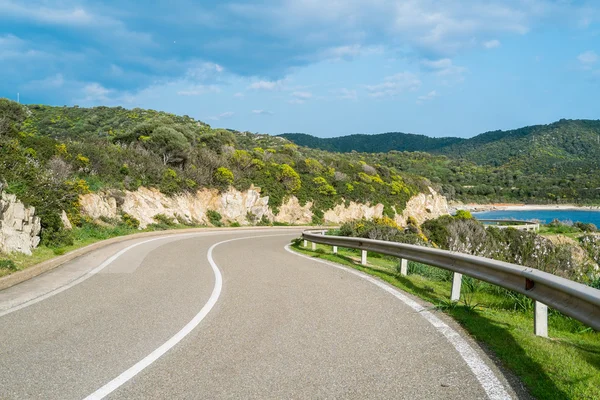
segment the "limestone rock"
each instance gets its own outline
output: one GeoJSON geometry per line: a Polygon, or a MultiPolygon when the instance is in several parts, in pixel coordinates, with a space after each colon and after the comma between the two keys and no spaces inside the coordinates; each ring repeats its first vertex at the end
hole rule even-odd
{"type": "Polygon", "coordinates": [[[65,211],[63,210],[61,214],[61,222],[63,223],[63,227],[68,230],[72,230],[72,225],[65,211]]]}
{"type": "MultiPolygon", "coordinates": [[[[120,213],[124,212],[139,220],[141,229],[155,222],[154,216],[162,214],[183,223],[209,223],[206,213],[210,209],[222,214],[223,221],[228,223],[237,222],[242,225],[258,222],[264,217],[272,221],[291,224],[311,224],[313,216],[311,201],[302,206],[295,196],[288,197],[279,208],[279,213],[275,217],[269,205],[269,197],[260,195],[260,188],[252,187],[245,191],[239,191],[233,188],[221,193],[214,189],[203,189],[193,193],[185,193],[168,197],[156,189],[142,187],[135,191],[125,191],[118,202],[110,194],[104,193],[83,195],[80,199],[83,214],[95,219],[101,217],[118,218],[120,213]]],[[[407,216],[413,216],[420,222],[448,213],[448,206],[445,198],[430,188],[430,193],[414,196],[407,204],[406,210],[395,219],[404,226],[407,216]]],[[[339,224],[356,219],[382,217],[384,205],[380,204],[373,205],[350,202],[348,206],[340,204],[324,212],[324,222],[331,224],[339,224]]]]}
{"type": "Polygon", "coordinates": [[[327,210],[324,214],[325,223],[338,224],[357,219],[366,219],[381,218],[383,215],[383,211],[384,207],[383,204],[378,204],[374,206],[371,206],[367,204],[361,204],[353,202],[350,202],[347,208],[344,204],[338,204],[332,210],[327,210]]]}
{"type": "Polygon", "coordinates": [[[41,230],[40,219],[35,215],[35,207],[26,207],[23,203],[19,202],[15,195],[3,193],[0,194],[0,252],[8,253],[15,252],[20,252],[31,256],[31,250],[37,247],[40,241],[39,235],[41,230]]]}
{"type": "Polygon", "coordinates": [[[449,209],[447,201],[445,197],[436,192],[433,188],[429,187],[429,194],[421,193],[411,198],[408,202],[402,214],[396,216],[395,220],[399,225],[404,226],[407,224],[407,220],[409,216],[414,217],[420,225],[421,224],[430,219],[434,219],[440,217],[440,216],[449,214],[449,209]]]}
{"type": "Polygon", "coordinates": [[[293,224],[310,224],[312,221],[313,212],[311,210],[312,202],[308,202],[303,206],[300,205],[299,200],[294,196],[290,196],[279,208],[279,212],[274,219],[276,222],[293,224]]]}
{"type": "Polygon", "coordinates": [[[252,187],[246,191],[241,192],[232,188],[221,194],[215,189],[203,189],[193,193],[179,194],[171,197],[165,195],[156,189],[142,187],[133,192],[125,191],[120,209],[115,199],[108,194],[88,194],[81,196],[80,201],[83,214],[95,218],[102,216],[117,218],[121,212],[125,212],[140,221],[140,228],[142,229],[155,222],[154,216],[162,214],[177,220],[181,223],[208,223],[207,210],[213,210],[219,212],[225,222],[237,222],[243,225],[249,225],[248,216],[258,221],[264,216],[271,220],[272,214],[268,206],[269,197],[261,197],[259,188],[252,187]]]}

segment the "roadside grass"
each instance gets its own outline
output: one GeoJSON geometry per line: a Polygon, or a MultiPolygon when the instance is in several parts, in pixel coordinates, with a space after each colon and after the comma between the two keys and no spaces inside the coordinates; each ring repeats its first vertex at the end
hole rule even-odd
{"type": "Polygon", "coordinates": [[[291,247],[299,253],[345,265],[375,276],[405,291],[433,304],[435,308],[451,316],[465,328],[472,336],[495,354],[503,366],[519,377],[532,395],[539,399],[559,400],[564,399],[600,399],[600,334],[576,321],[550,309],[549,316],[549,339],[538,337],[533,334],[533,302],[524,296],[471,278],[464,277],[460,302],[456,303],[450,302],[451,273],[445,270],[409,261],[408,276],[400,276],[397,268],[399,264],[398,259],[368,252],[368,266],[360,266],[360,252],[356,250],[339,248],[338,255],[332,254],[330,246],[318,245],[316,251],[304,249],[298,240],[291,247]]]}
{"type": "Polygon", "coordinates": [[[585,232],[583,232],[579,229],[575,227],[563,225],[557,226],[542,225],[537,233],[543,236],[561,235],[566,236],[570,238],[575,239],[585,234],[585,232]]]}

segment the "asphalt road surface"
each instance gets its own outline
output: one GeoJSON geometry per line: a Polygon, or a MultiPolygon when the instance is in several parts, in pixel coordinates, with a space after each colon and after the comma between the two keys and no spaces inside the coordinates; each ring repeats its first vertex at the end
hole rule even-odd
{"type": "Polygon", "coordinates": [[[454,324],[438,312],[423,309],[422,303],[354,270],[329,265],[288,252],[285,247],[301,230],[256,229],[251,231],[207,232],[127,241],[98,250],[43,275],[0,292],[0,399],[347,399],[501,399],[521,396],[485,353],[454,324]]]}

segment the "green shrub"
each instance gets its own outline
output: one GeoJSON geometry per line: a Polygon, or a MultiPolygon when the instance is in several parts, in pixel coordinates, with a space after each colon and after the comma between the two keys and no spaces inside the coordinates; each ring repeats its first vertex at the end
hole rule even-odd
{"type": "Polygon", "coordinates": [[[52,248],[58,248],[68,246],[74,245],[74,239],[71,231],[64,229],[60,229],[56,230],[53,228],[47,228],[42,231],[41,240],[41,244],[47,247],[52,248]]]}
{"type": "Polygon", "coordinates": [[[597,232],[598,230],[595,224],[591,223],[576,222],[573,226],[579,229],[583,232],[597,232]]]}
{"type": "Polygon", "coordinates": [[[458,210],[455,215],[456,218],[465,219],[473,219],[473,217],[470,211],[466,210],[458,210]]]}
{"type": "Polygon", "coordinates": [[[139,229],[140,223],[140,221],[129,214],[124,212],[121,213],[121,218],[124,224],[129,227],[135,229],[139,229]]]}
{"type": "Polygon", "coordinates": [[[18,270],[18,266],[14,263],[14,261],[7,259],[0,259],[0,269],[6,269],[11,271],[15,271],[18,270]]]}
{"type": "Polygon", "coordinates": [[[220,227],[223,226],[222,219],[222,215],[216,211],[214,210],[207,210],[206,214],[209,220],[210,224],[211,224],[216,227],[220,227]]]}
{"type": "Polygon", "coordinates": [[[157,214],[152,217],[156,222],[157,224],[164,225],[171,227],[176,225],[173,217],[170,217],[163,214],[157,214]]]}
{"type": "Polygon", "coordinates": [[[218,167],[213,176],[215,181],[221,188],[225,188],[233,184],[234,180],[234,175],[232,171],[225,167],[218,167]]]}
{"type": "Polygon", "coordinates": [[[241,227],[241,224],[239,222],[235,221],[231,223],[230,226],[231,227],[241,227]]]}

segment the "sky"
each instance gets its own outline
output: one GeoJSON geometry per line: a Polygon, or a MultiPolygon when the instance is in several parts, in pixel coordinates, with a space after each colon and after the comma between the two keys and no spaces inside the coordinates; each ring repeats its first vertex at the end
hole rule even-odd
{"type": "Polygon", "coordinates": [[[146,1],[0,0],[0,96],[31,104],[140,107],[188,115],[218,127],[272,134],[299,132],[328,137],[360,133],[404,132],[440,136],[469,137],[486,131],[552,122],[564,118],[600,119],[600,1],[550,0],[329,0],[146,1]]]}

